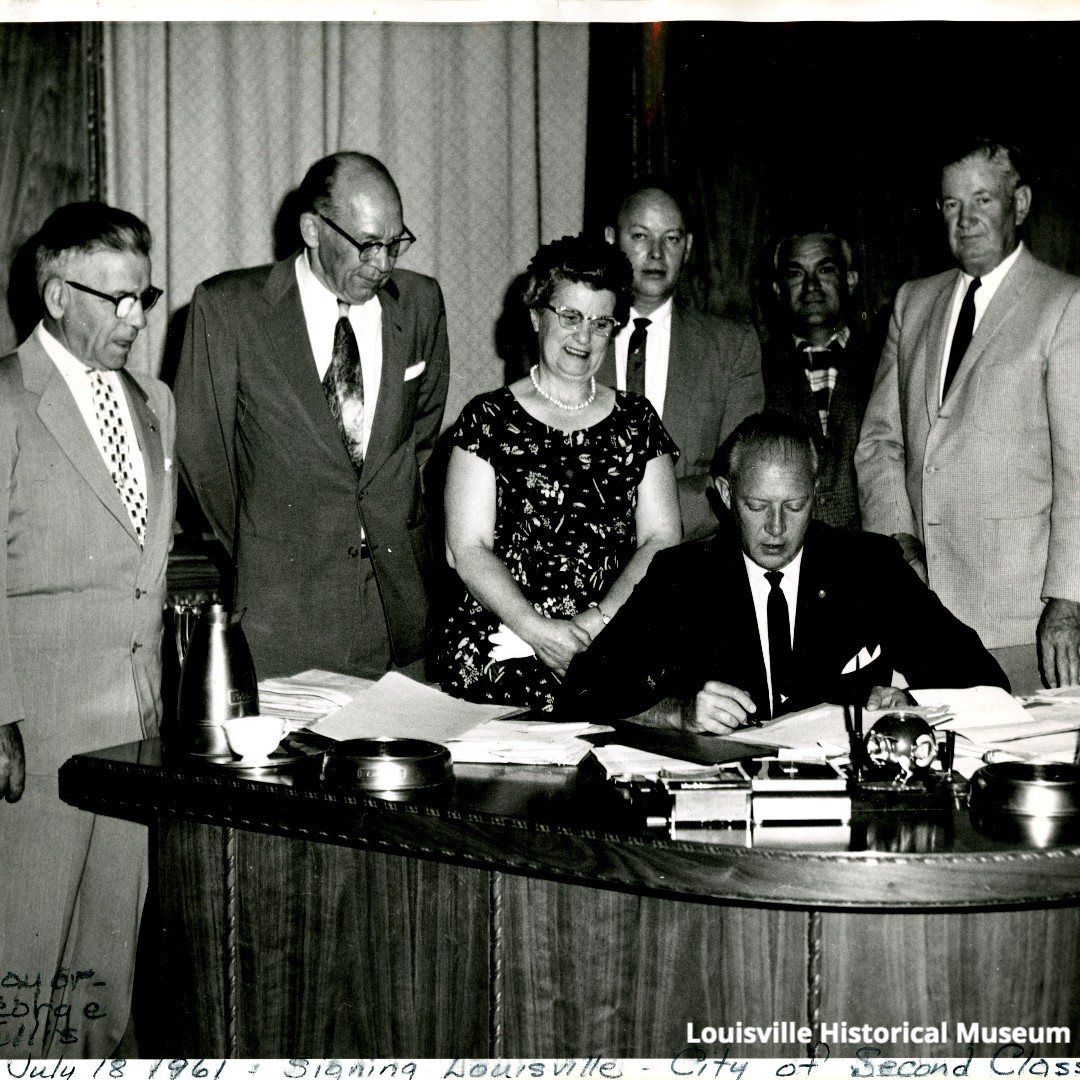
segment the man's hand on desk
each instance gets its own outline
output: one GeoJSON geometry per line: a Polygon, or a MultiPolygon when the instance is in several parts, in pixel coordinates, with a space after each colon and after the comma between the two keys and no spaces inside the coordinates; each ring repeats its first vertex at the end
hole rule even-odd
{"type": "Polygon", "coordinates": [[[697,733],[728,734],[747,722],[748,716],[752,716],[756,710],[754,702],[746,692],[732,685],[713,680],[706,683],[682,712],[682,726],[684,730],[697,733]]]}
{"type": "Polygon", "coordinates": [[[871,690],[864,708],[868,711],[876,711],[900,709],[917,704],[908,692],[902,688],[891,686],[875,686],[871,690]]]}
{"type": "Polygon", "coordinates": [[[1038,624],[1037,637],[1043,674],[1050,688],[1080,684],[1080,602],[1050,597],[1046,603],[1038,624]]]}
{"type": "Polygon", "coordinates": [[[23,743],[18,725],[14,723],[0,727],[0,793],[9,803],[17,802],[23,794],[25,782],[25,764],[23,743]]]}

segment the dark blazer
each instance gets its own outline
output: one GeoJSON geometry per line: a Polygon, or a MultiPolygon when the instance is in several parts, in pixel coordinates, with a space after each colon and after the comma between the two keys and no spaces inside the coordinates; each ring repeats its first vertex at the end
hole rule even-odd
{"type": "Polygon", "coordinates": [[[839,528],[859,529],[860,523],[857,481],[853,460],[880,353],[869,346],[864,335],[852,330],[847,346],[837,354],[837,378],[830,402],[827,435],[822,432],[818,411],[806,376],[804,354],[796,349],[793,337],[789,333],[771,339],[762,348],[762,368],[766,407],[785,412],[803,420],[819,438],[820,470],[814,508],[814,518],[839,528]]]}
{"type": "MultiPolygon", "coordinates": [[[[760,348],[754,331],[748,326],[727,318],[703,314],[694,309],[676,305],[672,313],[668,371],[662,421],[681,452],[675,467],[685,540],[706,535],[716,529],[716,518],[704,493],[711,485],[711,466],[718,447],[745,417],[761,410],[764,402],[760,348]]],[[[616,386],[615,347],[612,339],[597,377],[604,385],[616,386]]]]}
{"type": "MultiPolygon", "coordinates": [[[[1006,677],[972,631],[951,615],[904,561],[898,545],[889,538],[839,530],[814,522],[807,535],[801,571],[793,648],[793,711],[827,701],[841,704],[864,700],[872,685],[890,685],[892,670],[903,672],[911,686],[1009,685],[1006,677]],[[880,645],[880,657],[856,674],[842,675],[843,667],[865,647],[871,655],[880,645]]],[[[766,673],[740,540],[732,527],[714,539],[659,552],[631,596],[588,650],[574,659],[568,671],[559,703],[560,713],[583,713],[600,721],[630,717],[669,697],[691,699],[707,680],[719,680],[742,688],[754,699],[760,719],[770,716],[766,673]]]]}
{"type": "Polygon", "coordinates": [[[436,280],[398,269],[378,295],[382,310],[382,371],[373,427],[361,474],[358,478],[329,411],[310,346],[295,274],[295,256],[272,265],[225,273],[198,286],[193,296],[175,387],[178,415],[177,449],[185,479],[236,566],[235,607],[247,609],[243,623],[259,677],[288,674],[311,666],[351,672],[350,648],[364,614],[359,600],[361,527],[367,539],[395,661],[404,665],[424,654],[428,621],[428,591],[433,555],[423,506],[422,470],[437,437],[445,402],[449,365],[444,303],[436,280]]]}

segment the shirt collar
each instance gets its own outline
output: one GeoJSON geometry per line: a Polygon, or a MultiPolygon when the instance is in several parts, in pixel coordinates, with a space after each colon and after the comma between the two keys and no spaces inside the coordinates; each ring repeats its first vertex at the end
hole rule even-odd
{"type": "Polygon", "coordinates": [[[796,348],[801,351],[819,352],[826,351],[835,343],[842,349],[846,347],[850,339],[851,329],[844,323],[835,331],[824,345],[818,346],[812,345],[810,341],[798,335],[793,335],[796,348]]]}
{"type": "MultiPolygon", "coordinates": [[[[47,329],[43,322],[39,322],[35,330],[39,342],[65,379],[71,380],[94,370],[80,360],[47,329]]],[[[108,377],[112,374],[109,370],[102,370],[101,375],[108,377]]]]}
{"type": "Polygon", "coordinates": [[[644,315],[632,306],[630,312],[630,318],[629,325],[633,325],[634,318],[649,318],[650,327],[661,327],[670,323],[673,309],[674,298],[670,297],[650,315],[644,315]]]}
{"type": "MultiPolygon", "coordinates": [[[[305,248],[298,254],[295,265],[297,282],[303,299],[310,302],[314,310],[324,313],[329,321],[336,322],[338,315],[338,298],[318,279],[310,265],[309,249],[305,248]]],[[[359,305],[350,305],[350,312],[354,309],[366,309],[368,305],[374,301],[377,305],[378,299],[377,295],[359,305]]]]}
{"type": "MultiPolygon", "coordinates": [[[[1023,247],[1023,241],[1020,241],[1015,249],[992,270],[980,277],[981,287],[985,294],[994,292],[1018,258],[1023,247]]],[[[961,270],[964,291],[974,279],[975,275],[970,275],[965,271],[961,270]]]]}
{"type": "MultiPolygon", "coordinates": [[[[794,558],[784,567],[779,568],[786,580],[797,580],[801,572],[801,562],[805,549],[805,543],[794,558]]],[[[744,551],[743,556],[747,571],[752,583],[755,579],[762,582],[766,582],[765,575],[768,571],[753,561],[744,551]]],[[[769,587],[767,581],[765,587],[769,587]]]]}

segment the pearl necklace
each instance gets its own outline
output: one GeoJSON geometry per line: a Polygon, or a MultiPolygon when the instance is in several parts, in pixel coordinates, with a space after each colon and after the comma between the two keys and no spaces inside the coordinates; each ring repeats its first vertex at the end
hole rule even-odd
{"type": "Polygon", "coordinates": [[[530,370],[530,379],[537,393],[548,402],[560,409],[571,412],[581,411],[593,403],[597,393],[597,384],[594,376],[590,376],[590,391],[588,397],[582,402],[575,404],[568,404],[547,393],[540,385],[538,371],[540,365],[533,365],[530,370]]]}

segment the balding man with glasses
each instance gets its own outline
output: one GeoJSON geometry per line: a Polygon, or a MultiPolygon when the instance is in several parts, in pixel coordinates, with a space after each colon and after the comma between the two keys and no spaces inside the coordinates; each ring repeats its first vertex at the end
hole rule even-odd
{"type": "Polygon", "coordinates": [[[71,755],[157,735],[161,712],[161,654],[166,565],[174,518],[176,485],[171,466],[175,417],[172,396],[163,382],[126,370],[130,351],[161,291],[151,285],[150,232],[139,218],[101,203],[78,203],[56,210],[37,233],[35,268],[43,319],[17,351],[0,360],[0,512],[6,542],[0,565],[0,792],[0,929],[0,974],[5,977],[0,1044],[32,1058],[111,1057],[126,1036],[137,935],[147,880],[146,827],[65,806],[57,795],[57,769],[71,755]]]}
{"type": "Polygon", "coordinates": [[[298,191],[301,252],[273,265],[229,272],[201,284],[194,292],[175,387],[180,431],[177,448],[184,477],[236,567],[234,607],[246,609],[243,623],[260,679],[316,668],[376,677],[395,666],[419,675],[426,646],[433,555],[423,503],[423,470],[439,432],[448,382],[449,358],[442,293],[436,280],[396,267],[396,261],[416,239],[404,224],[400,194],[388,170],[371,155],[340,151],[312,165],[298,191]]]}

